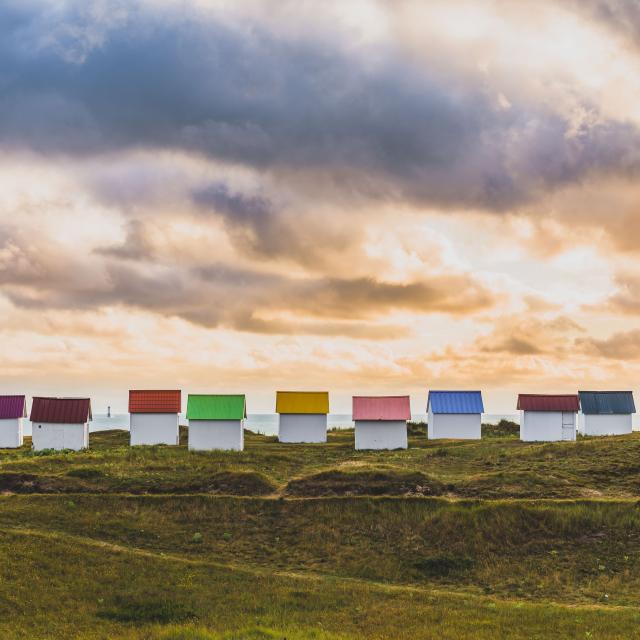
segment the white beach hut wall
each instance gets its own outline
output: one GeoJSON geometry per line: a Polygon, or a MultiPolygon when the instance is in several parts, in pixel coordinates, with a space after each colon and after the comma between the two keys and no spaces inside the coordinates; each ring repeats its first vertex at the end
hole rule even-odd
{"type": "Polygon", "coordinates": [[[17,448],[23,446],[23,420],[27,417],[26,402],[26,397],[23,395],[6,395],[0,397],[0,448],[17,448]]]}

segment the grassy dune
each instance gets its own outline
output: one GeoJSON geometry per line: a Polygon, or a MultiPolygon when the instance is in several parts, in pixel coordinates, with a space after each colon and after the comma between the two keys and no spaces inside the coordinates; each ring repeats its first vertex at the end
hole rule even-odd
{"type": "Polygon", "coordinates": [[[635,488],[640,480],[640,436],[581,440],[575,443],[524,444],[502,431],[479,442],[428,442],[421,433],[413,434],[409,451],[382,453],[353,451],[353,432],[331,433],[328,445],[288,446],[249,433],[245,453],[189,453],[185,447],[127,448],[125,432],[93,433],[90,452],[37,455],[26,449],[0,452],[0,620],[0,638],[252,639],[421,638],[636,638],[640,614],[640,511],[635,488]]]}
{"type": "Polygon", "coordinates": [[[523,443],[512,437],[486,438],[479,442],[429,441],[422,434],[410,437],[410,450],[391,452],[354,452],[353,447],[353,430],[332,432],[326,445],[318,446],[282,445],[275,438],[248,434],[246,452],[187,452],[184,447],[156,447],[128,448],[128,433],[119,431],[91,435],[91,450],[81,453],[51,454],[33,453],[26,448],[16,451],[0,451],[0,488],[15,492],[57,493],[64,492],[159,494],[211,493],[255,496],[259,495],[284,494],[301,496],[364,494],[373,490],[385,495],[440,495],[450,498],[502,499],[507,498],[633,498],[640,494],[640,434],[607,438],[582,438],[575,442],[551,443],[523,443]],[[372,483],[371,472],[376,472],[376,483],[372,483]]]}

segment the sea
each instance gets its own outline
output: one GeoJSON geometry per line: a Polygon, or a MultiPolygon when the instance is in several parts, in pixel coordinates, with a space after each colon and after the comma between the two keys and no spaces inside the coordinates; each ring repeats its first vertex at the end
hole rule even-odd
{"type": "MultiPolygon", "coordinates": [[[[246,429],[265,435],[277,435],[278,429],[278,414],[249,414],[245,423],[246,429]]],[[[90,431],[94,432],[115,429],[122,429],[129,430],[129,414],[113,414],[109,416],[105,414],[94,414],[94,418],[90,425],[90,431]]],[[[328,429],[353,428],[354,424],[350,414],[328,414],[328,429]]],[[[519,414],[483,414],[483,423],[497,424],[501,419],[505,419],[519,422],[519,414]]],[[[427,422],[427,414],[412,414],[412,422],[427,422]]],[[[25,435],[31,435],[31,424],[28,420],[24,422],[25,435]]],[[[185,414],[180,414],[180,424],[187,425],[185,414]]]]}

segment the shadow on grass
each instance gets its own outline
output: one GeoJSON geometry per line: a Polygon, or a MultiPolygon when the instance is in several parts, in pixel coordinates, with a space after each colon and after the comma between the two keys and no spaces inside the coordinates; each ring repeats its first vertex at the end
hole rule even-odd
{"type": "Polygon", "coordinates": [[[197,615],[189,603],[173,599],[142,598],[138,595],[129,594],[125,596],[118,596],[108,603],[104,603],[102,608],[97,613],[98,617],[117,622],[141,624],[155,623],[164,624],[197,620],[197,615]]]}
{"type": "Polygon", "coordinates": [[[439,496],[445,492],[445,486],[441,482],[419,472],[385,471],[360,471],[348,472],[337,470],[330,470],[324,472],[293,480],[288,483],[285,491],[287,495],[303,497],[376,495],[416,495],[439,496]]]}

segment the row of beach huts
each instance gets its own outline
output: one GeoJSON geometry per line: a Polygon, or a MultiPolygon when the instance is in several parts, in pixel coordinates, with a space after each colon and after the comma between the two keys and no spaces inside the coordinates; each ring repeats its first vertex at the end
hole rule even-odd
{"type": "MultiPolygon", "coordinates": [[[[524,441],[575,441],[577,432],[593,436],[621,435],[631,433],[635,407],[632,391],[581,391],[576,394],[555,395],[519,394],[516,407],[520,412],[520,439],[524,441]]],[[[244,422],[247,416],[246,395],[189,394],[187,403],[188,445],[191,450],[242,450],[244,446],[244,422]]],[[[89,447],[89,423],[92,419],[90,398],[34,397],[29,416],[32,426],[32,445],[35,450],[80,450],[89,447]]],[[[355,448],[359,450],[401,449],[408,447],[407,422],[411,419],[410,396],[354,396],[352,417],[355,427],[355,448]]],[[[130,390],[129,395],[130,445],[177,445],[179,441],[179,415],[182,409],[181,390],[130,390]]],[[[480,439],[483,402],[481,391],[432,391],[427,398],[427,435],[429,439],[480,439]]],[[[279,416],[279,441],[286,443],[321,443],[327,440],[328,392],[279,391],[276,395],[276,412],[279,416]]],[[[23,443],[23,420],[27,418],[27,401],[24,395],[0,395],[0,448],[20,447],[23,443]]]]}

